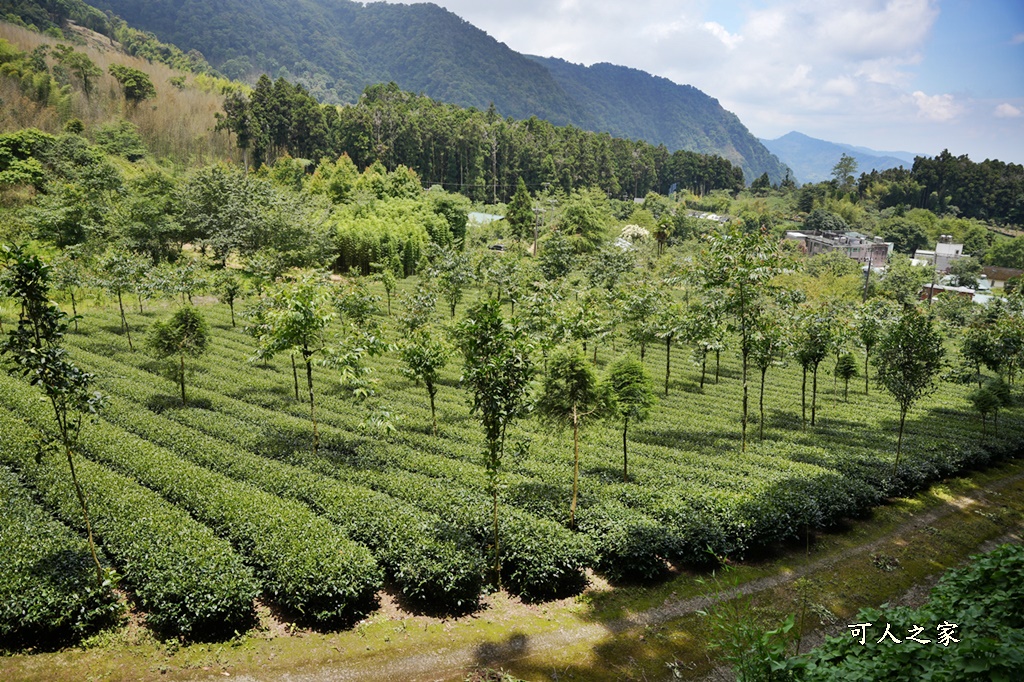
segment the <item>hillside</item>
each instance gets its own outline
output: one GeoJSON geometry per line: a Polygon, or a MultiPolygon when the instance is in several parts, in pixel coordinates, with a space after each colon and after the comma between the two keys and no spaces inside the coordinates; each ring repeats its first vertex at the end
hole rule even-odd
{"type": "Polygon", "coordinates": [[[760,140],[764,147],[792,168],[797,180],[802,183],[823,181],[831,178],[831,171],[843,154],[851,155],[857,162],[858,173],[863,172],[868,173],[874,170],[881,171],[902,166],[908,168],[913,167],[913,154],[880,152],[865,148],[831,142],[810,137],[795,130],[774,140],[760,140]]]}
{"type": "Polygon", "coordinates": [[[631,69],[602,64],[587,68],[552,59],[531,58],[516,52],[450,12],[431,4],[403,5],[338,1],[226,0],[217,4],[199,2],[99,0],[94,5],[187,50],[196,50],[227,76],[254,80],[261,73],[297,79],[320,101],[351,104],[368,85],[393,81],[404,90],[423,93],[443,101],[486,110],[492,102],[502,115],[523,119],[536,116],[558,125],[571,124],[585,129],[665,144],[669,148],[719,154],[742,166],[748,180],[766,171],[776,183],[785,176],[785,169],[734,116],[701,91],[631,69]]]}

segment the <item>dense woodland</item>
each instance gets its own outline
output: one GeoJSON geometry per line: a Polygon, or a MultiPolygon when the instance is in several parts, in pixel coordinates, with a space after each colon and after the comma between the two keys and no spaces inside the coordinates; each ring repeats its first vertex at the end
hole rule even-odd
{"type": "Polygon", "coordinates": [[[951,296],[920,303],[919,290],[937,274],[906,256],[951,234],[974,256],[953,274],[966,284],[985,263],[1024,268],[1024,237],[1001,234],[1020,224],[1021,166],[949,157],[919,158],[912,170],[861,175],[844,159],[829,182],[800,186],[763,175],[746,188],[740,170],[723,159],[445,104],[386,85],[369,87],[355,106],[322,105],[289,80],[263,78],[251,89],[202,73],[175,72],[89,45],[8,28],[0,47],[0,89],[26,111],[7,110],[0,139],[1,323],[0,488],[5,497],[0,549],[18,559],[0,582],[0,634],[15,646],[59,646],[118,623],[129,606],[161,637],[220,640],[252,627],[258,597],[307,628],[342,629],[375,610],[386,580],[414,613],[472,614],[487,591],[502,589],[532,603],[579,593],[592,570],[614,584],[662,580],[673,566],[705,567],[809,535],[937,479],[1021,453],[1020,377],[1024,371],[1024,287],[1012,285],[985,308],[951,296]],[[882,275],[834,253],[808,259],[781,236],[797,228],[863,231],[893,241],[897,251],[882,275]],[[504,218],[490,223],[469,220],[474,209],[504,218]],[[66,549],[71,557],[58,568],[46,556],[66,549]],[[130,604],[111,590],[117,580],[132,593],[130,604]],[[27,127],[18,116],[35,116],[46,130],[27,127]],[[183,111],[205,121],[189,129],[183,111]]]}

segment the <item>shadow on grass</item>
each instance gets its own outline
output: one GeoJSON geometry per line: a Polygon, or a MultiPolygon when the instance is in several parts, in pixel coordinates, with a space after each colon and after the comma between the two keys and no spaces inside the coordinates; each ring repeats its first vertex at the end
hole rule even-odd
{"type": "Polygon", "coordinates": [[[210,400],[206,398],[196,397],[188,397],[187,386],[186,384],[186,391],[187,403],[183,404],[179,394],[172,395],[166,394],[154,394],[145,401],[146,408],[156,414],[161,414],[166,411],[188,408],[207,410],[212,410],[212,404],[210,400]]]}

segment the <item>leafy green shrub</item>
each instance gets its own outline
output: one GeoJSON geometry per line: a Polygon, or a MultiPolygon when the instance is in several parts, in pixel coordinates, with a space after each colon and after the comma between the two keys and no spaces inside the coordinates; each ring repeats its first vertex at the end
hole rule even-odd
{"type": "Polygon", "coordinates": [[[28,492],[20,486],[16,476],[6,467],[0,466],[0,556],[5,557],[4,569],[0,576],[0,640],[6,645],[49,646],[77,640],[117,621],[122,609],[109,580],[98,586],[88,546],[84,541],[33,503],[28,492]]]}
{"type": "Polygon", "coordinates": [[[789,659],[787,665],[795,679],[805,681],[858,680],[933,680],[937,682],[954,682],[965,679],[1014,681],[1024,669],[1024,580],[1024,545],[1004,545],[988,554],[974,557],[968,566],[947,572],[932,591],[929,601],[919,609],[883,606],[879,609],[861,609],[854,622],[872,624],[864,644],[850,634],[833,637],[807,654],[789,659]],[[958,626],[952,633],[957,642],[949,641],[944,644],[939,640],[938,626],[949,622],[958,626]],[[874,640],[888,623],[900,643],[874,640]],[[907,639],[913,626],[924,628],[916,637],[931,643],[923,644],[907,639]]]}

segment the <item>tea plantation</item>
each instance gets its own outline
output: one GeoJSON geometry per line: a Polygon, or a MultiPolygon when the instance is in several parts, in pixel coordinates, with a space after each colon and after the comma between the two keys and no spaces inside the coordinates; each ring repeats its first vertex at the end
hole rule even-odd
{"type": "MultiPolygon", "coordinates": [[[[364,356],[362,398],[342,383],[336,369],[317,367],[313,373],[320,440],[314,454],[302,357],[295,378],[289,354],[254,363],[255,341],[241,326],[233,327],[229,308],[209,298],[197,306],[212,328],[211,347],[187,372],[188,402],[183,405],[171,366],[127,345],[116,304],[88,308],[66,342],[73,361],[95,375],[94,387],[109,398],[96,420],[83,425],[77,463],[103,565],[120,577],[98,589],[82,538],[85,530],[64,457],[45,445],[54,435],[52,412],[37,388],[6,374],[0,377],[0,490],[4,496],[0,549],[15,562],[0,580],[0,632],[6,641],[47,646],[94,631],[117,617],[114,581],[157,632],[193,639],[229,637],[253,624],[257,596],[313,628],[340,628],[375,610],[380,589],[394,590],[406,608],[431,614],[473,611],[482,593],[497,587],[491,571],[492,499],[483,457],[484,439],[455,357],[444,367],[436,385],[437,432],[434,436],[427,392],[399,371],[402,363],[394,346],[374,357],[364,356]]],[[[927,482],[1024,452],[1024,412],[1018,406],[1000,411],[997,431],[983,423],[966,398],[971,387],[946,383],[911,408],[900,463],[893,477],[899,413],[894,401],[874,385],[866,396],[862,379],[847,395],[825,360],[819,373],[816,425],[802,427],[800,365],[771,368],[767,377],[763,439],[758,436],[757,410],[753,408],[746,452],[740,446],[740,359],[736,350],[723,351],[718,381],[711,362],[704,385],[687,347],[674,347],[667,385],[647,420],[629,426],[629,482],[623,482],[621,420],[595,420],[581,432],[579,498],[574,529],[569,522],[573,467],[573,431],[558,431],[528,416],[511,425],[500,494],[500,588],[534,602],[573,594],[585,587],[589,568],[615,582],[659,579],[671,565],[707,564],[777,545],[865,513],[888,497],[919,488],[927,482]]],[[[136,335],[177,308],[175,301],[159,301],[127,316],[136,335]]],[[[628,340],[604,341],[595,352],[598,374],[624,353],[628,340]]],[[[665,373],[665,344],[648,345],[643,363],[654,377],[665,373]]],[[[402,335],[395,318],[376,313],[384,342],[395,343],[402,335]]]]}

